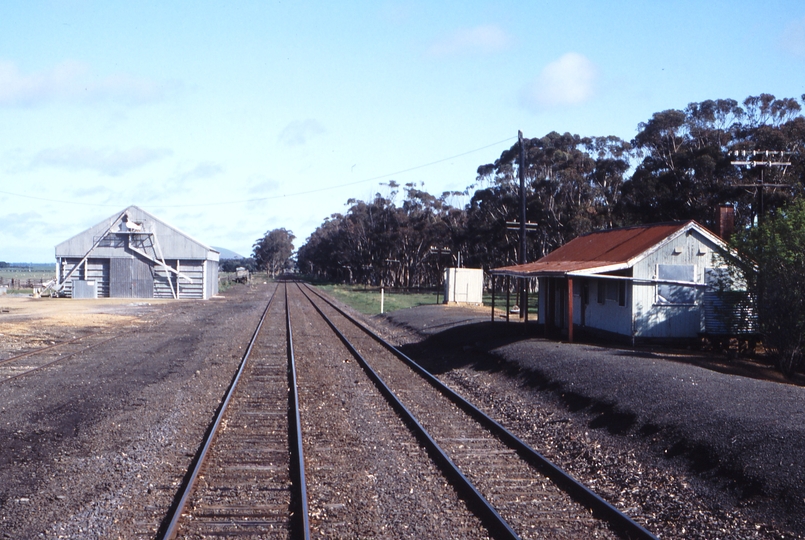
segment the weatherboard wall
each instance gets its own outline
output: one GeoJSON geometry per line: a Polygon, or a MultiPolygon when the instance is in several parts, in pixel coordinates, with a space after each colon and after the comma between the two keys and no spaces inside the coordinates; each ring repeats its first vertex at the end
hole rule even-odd
{"type": "Polygon", "coordinates": [[[610,279],[592,278],[573,278],[573,312],[574,324],[584,326],[627,336],[631,335],[632,323],[631,287],[627,284],[625,288],[625,300],[622,306],[618,296],[619,281],[610,279]],[[587,288],[587,304],[582,306],[583,296],[582,291],[585,284],[587,288]]]}
{"type": "MultiPolygon", "coordinates": [[[[704,296],[706,277],[709,270],[728,268],[723,253],[724,248],[694,228],[690,228],[649,250],[628,271],[620,272],[620,276],[585,277],[573,276],[573,324],[629,337],[644,338],[693,338],[705,331],[704,296]],[[661,265],[667,269],[692,267],[691,276],[697,287],[684,287],[691,300],[678,303],[664,302],[659,293],[663,284],[656,281],[663,279],[659,269],[661,265]],[[620,281],[624,283],[624,297],[622,301],[616,292],[620,281]],[[611,277],[632,277],[626,281],[611,277]],[[587,302],[583,304],[585,285],[587,302]]],[[[550,279],[558,284],[567,278],[540,278],[540,320],[547,320],[547,294],[550,279]]],[[[559,318],[565,313],[567,299],[563,298],[564,305],[554,304],[553,318],[563,329],[567,323],[559,318]]]]}
{"type": "MultiPolygon", "coordinates": [[[[637,337],[652,338],[696,337],[705,330],[702,306],[704,287],[688,287],[692,301],[678,304],[666,304],[661,301],[658,292],[661,285],[656,283],[646,283],[636,282],[633,288],[632,308],[634,313],[634,324],[633,335],[637,337]]],[[[693,278],[697,284],[704,285],[706,269],[726,266],[715,243],[694,229],[689,229],[636,263],[633,269],[635,277],[650,280],[656,280],[661,278],[658,272],[659,265],[693,266],[693,278]]]]}

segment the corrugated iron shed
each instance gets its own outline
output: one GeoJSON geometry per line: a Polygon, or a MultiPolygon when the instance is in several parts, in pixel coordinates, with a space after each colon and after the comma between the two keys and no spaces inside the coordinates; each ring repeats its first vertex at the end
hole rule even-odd
{"type": "Polygon", "coordinates": [[[62,242],[55,247],[56,257],[71,257],[82,256],[92,249],[94,257],[114,257],[121,256],[119,249],[122,239],[117,233],[128,232],[133,234],[144,233],[153,233],[157,236],[161,250],[170,254],[168,258],[203,260],[208,259],[218,261],[218,252],[211,247],[197,240],[191,236],[140,208],[133,205],[116,214],[62,242]],[[122,224],[119,220],[107,238],[93,248],[94,244],[120,215],[125,216],[127,223],[137,224],[138,230],[134,225],[128,226],[122,224]]]}
{"type": "Polygon", "coordinates": [[[93,288],[97,297],[152,298],[210,298],[218,292],[218,267],[219,253],[215,250],[136,206],[132,206],[57,245],[55,251],[57,262],[57,281],[55,291],[68,296],[93,288]]]}

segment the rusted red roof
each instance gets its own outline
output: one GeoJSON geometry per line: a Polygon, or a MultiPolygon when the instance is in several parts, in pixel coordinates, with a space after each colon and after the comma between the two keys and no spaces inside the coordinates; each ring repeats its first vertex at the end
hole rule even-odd
{"type": "Polygon", "coordinates": [[[562,275],[571,272],[609,267],[625,267],[633,259],[670,236],[694,222],[674,222],[621,228],[591,233],[576,238],[535,262],[492,269],[494,274],[524,275],[562,275]]]}

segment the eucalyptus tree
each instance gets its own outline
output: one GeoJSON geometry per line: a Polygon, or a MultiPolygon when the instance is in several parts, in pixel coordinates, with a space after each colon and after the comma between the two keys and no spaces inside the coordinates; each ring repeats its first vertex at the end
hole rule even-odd
{"type": "MultiPolygon", "coordinates": [[[[629,169],[630,144],[616,137],[582,137],[568,133],[552,132],[541,138],[525,139],[526,220],[536,225],[528,234],[526,260],[535,260],[577,236],[597,228],[616,226],[620,222],[616,210],[625,173],[629,169]]],[[[476,264],[493,265],[512,263],[519,260],[517,232],[507,228],[506,222],[519,221],[519,142],[503,152],[497,161],[478,167],[477,183],[488,186],[476,191],[467,209],[468,236],[474,237],[472,259],[476,264]]]]}
{"type": "Polygon", "coordinates": [[[747,285],[758,300],[759,322],[764,344],[777,360],[779,369],[788,376],[805,365],[805,201],[801,199],[771,211],[768,219],[758,226],[740,231],[735,239],[738,247],[753,265],[750,269],[742,268],[747,285]]]}
{"type": "MultiPolygon", "coordinates": [[[[790,163],[790,166],[761,166],[741,169],[742,183],[749,186],[763,184],[763,187],[747,189],[749,222],[752,222],[761,212],[772,213],[778,208],[782,208],[801,195],[805,178],[805,153],[802,148],[805,143],[805,119],[801,114],[801,105],[792,98],[776,98],[768,93],[745,99],[746,117],[737,135],[733,149],[745,151],[756,160],[768,162],[790,163]],[[766,151],[772,151],[771,155],[766,156],[766,151]]],[[[805,94],[801,99],[805,101],[805,94]]]]}
{"type": "Polygon", "coordinates": [[[298,264],[303,271],[318,278],[362,284],[401,287],[416,287],[437,285],[440,281],[440,259],[432,253],[434,247],[454,253],[464,230],[463,212],[445,203],[450,192],[437,197],[417,188],[413,183],[404,187],[405,197],[400,206],[395,205],[391,198],[385,198],[378,194],[369,202],[351,199],[346,203],[352,205],[344,215],[335,214],[314,232],[298,253],[298,264]]]}
{"type": "Polygon", "coordinates": [[[708,226],[713,226],[714,209],[724,203],[731,203],[736,208],[737,226],[747,226],[754,221],[760,209],[758,203],[761,189],[770,209],[790,199],[793,192],[790,188],[755,188],[761,182],[775,184],[786,183],[795,188],[802,178],[801,156],[795,156],[798,165],[789,171],[767,167],[739,168],[731,162],[737,159],[731,151],[742,151],[751,154],[759,150],[794,151],[801,149],[803,126],[799,103],[791,98],[778,99],[768,93],[746,98],[741,105],[730,99],[709,100],[690,104],[683,110],[668,110],[656,113],[649,120],[638,125],[639,132],[632,143],[642,160],[629,181],[624,184],[620,212],[628,222],[642,223],[646,222],[694,219],[708,226]]]}
{"type": "Polygon", "coordinates": [[[262,238],[257,240],[253,247],[253,257],[258,267],[270,273],[273,278],[276,274],[288,268],[291,256],[294,250],[293,241],[295,237],[292,232],[283,228],[279,228],[267,232],[262,238]]]}

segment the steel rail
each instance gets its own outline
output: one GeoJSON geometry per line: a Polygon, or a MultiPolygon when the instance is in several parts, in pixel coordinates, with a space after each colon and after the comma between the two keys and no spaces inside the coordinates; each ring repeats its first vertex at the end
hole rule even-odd
{"type": "Polygon", "coordinates": [[[292,427],[291,439],[295,438],[295,449],[291,452],[295,459],[292,463],[291,471],[298,487],[295,494],[298,498],[297,507],[299,511],[295,513],[293,526],[302,536],[306,540],[310,539],[309,511],[307,497],[307,490],[305,474],[302,433],[297,382],[297,377],[290,314],[290,307],[288,301],[287,280],[284,285],[286,312],[287,347],[289,378],[289,385],[291,389],[289,419],[289,423],[292,427]]]}
{"type": "Polygon", "coordinates": [[[233,395],[241,376],[244,371],[260,330],[265,320],[276,293],[275,288],[252,336],[235,375],[215,416],[214,421],[205,438],[200,452],[196,460],[189,478],[182,489],[180,488],[181,497],[175,507],[163,534],[158,537],[164,540],[172,540],[178,532],[178,525],[182,515],[193,489],[194,484],[200,472],[228,405],[233,395]]]}
{"type": "Polygon", "coordinates": [[[101,332],[93,332],[95,333],[88,334],[84,336],[76,337],[69,340],[42,347],[4,359],[0,360],[0,365],[1,365],[32,355],[58,347],[76,342],[85,338],[96,335],[101,332]]]}
{"type": "Polygon", "coordinates": [[[299,289],[361,365],[364,370],[390,404],[396,409],[403,419],[412,429],[417,437],[440,465],[443,471],[456,487],[460,494],[476,511],[481,520],[493,536],[501,539],[520,540],[519,536],[506,521],[463,473],[436,441],[389,387],[385,383],[379,375],[327,316],[297,283],[299,289]]]}
{"type": "Polygon", "coordinates": [[[394,354],[424,378],[433,386],[442,392],[454,403],[497,435],[535,467],[578,502],[592,511],[595,516],[608,522],[615,530],[631,539],[648,540],[658,540],[656,536],[616,508],[578,480],[538,452],[495,420],[490,417],[398,349],[392,345],[316,290],[305,284],[306,288],[312,292],[371,337],[394,354]]]}
{"type": "MultiPolygon", "coordinates": [[[[119,334],[116,335],[102,341],[91,345],[80,350],[69,354],[23,372],[0,379],[0,384],[7,382],[40,370],[69,359],[79,354],[106,343],[115,339],[119,334]]],[[[18,359],[23,356],[28,356],[27,354],[14,358],[18,359]]],[[[3,365],[9,360],[2,362],[3,365]]]]}

